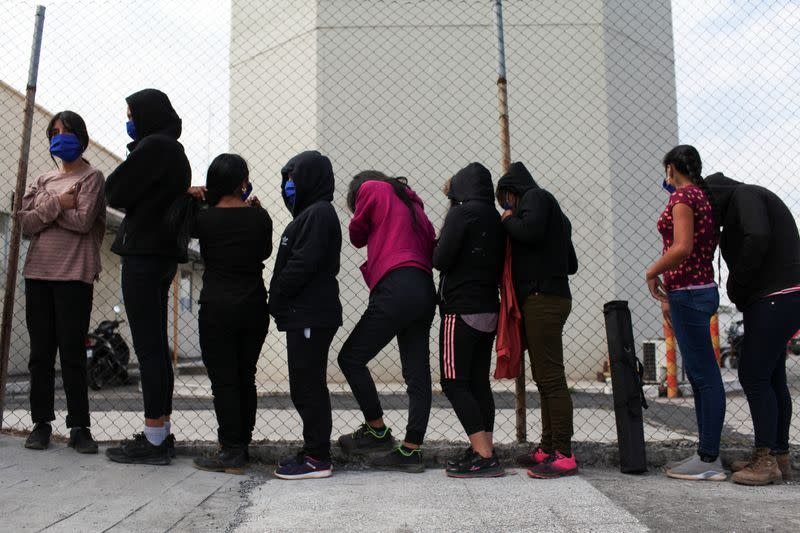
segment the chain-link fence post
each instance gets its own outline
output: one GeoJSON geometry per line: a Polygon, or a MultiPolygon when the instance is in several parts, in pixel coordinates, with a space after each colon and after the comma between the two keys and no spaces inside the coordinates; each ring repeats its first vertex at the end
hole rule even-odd
{"type": "MultiPolygon", "coordinates": [[[[40,5],[36,9],[34,30],[25,100],[22,135],[12,214],[16,215],[20,208],[26,184],[35,98],[45,12],[45,7],[40,5]]],[[[13,314],[14,307],[21,232],[21,227],[16,217],[12,216],[11,228],[3,306],[2,323],[0,334],[0,429],[2,428],[4,411],[13,314]]]]}

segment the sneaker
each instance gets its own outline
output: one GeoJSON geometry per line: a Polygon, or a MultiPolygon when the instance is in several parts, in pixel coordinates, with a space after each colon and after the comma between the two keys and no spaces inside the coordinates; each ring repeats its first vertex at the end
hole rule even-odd
{"type": "Polygon", "coordinates": [[[349,435],[344,435],[338,438],[338,442],[344,451],[349,454],[356,453],[361,454],[379,452],[387,452],[393,449],[395,441],[391,433],[391,429],[387,427],[382,436],[371,427],[365,423],[360,426],[356,431],[349,435]]]}
{"type": "Polygon", "coordinates": [[[538,465],[544,462],[550,455],[541,447],[538,448],[527,453],[516,457],[516,462],[518,465],[526,468],[530,468],[538,465]]]}
{"type": "Polygon", "coordinates": [[[98,445],[92,436],[89,428],[83,427],[78,428],[72,428],[70,433],[69,446],[74,448],[78,453],[87,454],[94,454],[98,453],[98,445]]]}
{"type": "Polygon", "coordinates": [[[195,468],[206,471],[217,472],[222,472],[230,474],[243,475],[245,472],[246,463],[247,463],[244,451],[241,447],[234,447],[220,446],[216,451],[208,455],[195,458],[193,462],[195,468]]]}
{"type": "Polygon", "coordinates": [[[446,469],[456,468],[463,462],[470,461],[475,453],[471,446],[466,448],[463,452],[447,460],[446,465],[446,469]]]}
{"type": "Polygon", "coordinates": [[[176,448],[175,450],[176,439],[174,434],[170,433],[165,440],[165,442],[170,458],[176,458],[176,448]]]}
{"type": "Polygon", "coordinates": [[[274,475],[279,478],[287,480],[309,479],[326,478],[331,476],[333,471],[331,460],[318,460],[301,452],[292,460],[287,460],[275,470],[274,475]]]}
{"type": "Polygon", "coordinates": [[[550,479],[573,475],[577,473],[577,465],[574,454],[566,456],[556,450],[554,453],[550,455],[541,463],[533,467],[528,470],[528,476],[532,478],[543,479],[550,479]]]}
{"type": "Polygon", "coordinates": [[[278,469],[288,466],[300,464],[304,459],[306,455],[304,450],[300,450],[295,454],[284,458],[279,460],[278,465],[278,469]]]}
{"type": "Polygon", "coordinates": [[[403,450],[402,446],[399,446],[387,454],[379,456],[373,459],[370,464],[375,469],[389,471],[398,471],[412,473],[422,473],[425,469],[420,449],[415,449],[408,451],[403,450]]]}
{"type": "Polygon", "coordinates": [[[446,472],[447,477],[462,478],[481,478],[500,477],[505,475],[504,469],[500,463],[497,455],[493,453],[491,458],[484,458],[477,453],[473,452],[472,456],[467,461],[463,461],[453,468],[447,467],[446,472]]]}
{"type": "Polygon", "coordinates": [[[46,422],[37,422],[25,442],[24,447],[28,449],[39,450],[44,450],[48,448],[52,431],[51,425],[46,422]]]}
{"type": "Polygon", "coordinates": [[[159,445],[154,445],[149,442],[143,432],[133,436],[132,440],[127,440],[122,442],[119,447],[110,448],[106,450],[106,456],[111,460],[115,462],[133,464],[166,465],[170,464],[170,458],[166,440],[159,445]]]}
{"type": "Polygon", "coordinates": [[[725,481],[727,477],[722,466],[719,456],[714,462],[708,463],[703,461],[698,454],[688,460],[666,471],[667,476],[675,479],[694,480],[725,481]]]}
{"type": "Polygon", "coordinates": [[[667,470],[675,468],[691,460],[695,457],[697,456],[696,452],[691,455],[683,459],[675,461],[670,462],[665,465],[664,466],[665,470],[667,470]]]}

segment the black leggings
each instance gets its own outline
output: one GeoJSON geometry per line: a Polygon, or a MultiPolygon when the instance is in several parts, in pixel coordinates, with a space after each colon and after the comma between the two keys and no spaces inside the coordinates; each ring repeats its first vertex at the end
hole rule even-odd
{"type": "Polygon", "coordinates": [[[268,329],[269,318],[266,302],[233,306],[221,304],[202,303],[199,314],[199,338],[203,362],[207,369],[211,383],[218,426],[218,441],[225,446],[246,446],[251,442],[257,410],[257,394],[255,380],[257,364],[268,329]]]}
{"type": "Polygon", "coordinates": [[[422,444],[427,427],[432,403],[429,336],[435,310],[435,291],[431,274],[413,266],[392,271],[385,275],[371,293],[368,308],[341,349],[338,362],[367,421],[380,418],[383,414],[379,397],[367,365],[393,338],[397,337],[403,373],[409,399],[409,413],[405,440],[410,443],[422,444]]]}
{"type": "Polygon", "coordinates": [[[738,368],[739,379],[747,398],[753,421],[756,447],[767,447],[774,451],[785,452],[789,450],[789,433],[792,415],[792,402],[787,384],[786,365],[786,346],[791,337],[800,327],[800,291],[788,294],[760,299],[743,310],[744,338],[738,368]]]}
{"type": "Polygon", "coordinates": [[[77,281],[50,281],[26,279],[25,284],[27,329],[30,337],[30,403],[33,423],[54,421],[54,388],[56,351],[60,356],[62,377],[67,400],[67,427],[89,427],[90,423],[87,382],[86,340],[92,306],[93,285],[77,281]]]}
{"type": "Polygon", "coordinates": [[[123,256],[122,261],[122,292],[135,352],[139,363],[145,418],[154,419],[171,414],[174,383],[174,376],[167,330],[168,322],[167,314],[169,289],[177,269],[177,262],[173,259],[149,256],[123,256]]]}
{"type": "Polygon", "coordinates": [[[440,368],[442,388],[468,436],[481,431],[493,432],[495,406],[490,383],[490,371],[494,333],[481,332],[469,326],[460,316],[453,314],[443,314],[440,330],[440,368]]]}

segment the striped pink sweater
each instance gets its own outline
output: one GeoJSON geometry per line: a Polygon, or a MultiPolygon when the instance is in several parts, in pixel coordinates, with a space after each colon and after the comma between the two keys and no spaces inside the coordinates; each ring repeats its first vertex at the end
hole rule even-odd
{"type": "Polygon", "coordinates": [[[91,284],[96,280],[101,270],[100,249],[105,232],[105,180],[102,172],[88,165],[79,171],[65,173],[55,170],[39,176],[23,197],[21,210],[17,214],[22,227],[22,232],[31,239],[25,263],[24,278],[57,281],[80,281],[91,284]],[[74,209],[62,210],[57,197],[77,183],[76,205],[74,209]]]}

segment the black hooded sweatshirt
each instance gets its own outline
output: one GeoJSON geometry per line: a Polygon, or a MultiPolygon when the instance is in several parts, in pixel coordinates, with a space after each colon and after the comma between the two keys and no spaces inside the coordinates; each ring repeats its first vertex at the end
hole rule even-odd
{"type": "Polygon", "coordinates": [[[497,312],[499,308],[498,290],[503,268],[505,248],[505,234],[499,214],[494,206],[494,193],[490,171],[479,163],[471,163],[452,178],[448,195],[453,204],[446,216],[433,256],[433,266],[441,272],[439,292],[441,312],[447,314],[468,314],[497,312]]]}
{"type": "Polygon", "coordinates": [[[181,121],[165,93],[154,89],[146,89],[133,94],[126,99],[131,112],[138,139],[128,145],[129,155],[107,178],[106,195],[109,207],[125,210],[125,215],[111,250],[121,256],[135,255],[167,257],[186,262],[187,249],[178,243],[177,231],[167,222],[167,212],[174,202],[185,194],[191,182],[191,168],[183,147],[178,141],[181,134],[181,121]]]}
{"type": "Polygon", "coordinates": [[[306,151],[292,158],[281,171],[282,177],[281,189],[283,198],[294,219],[286,228],[281,237],[270,287],[270,313],[275,319],[278,330],[283,331],[308,328],[336,328],[342,325],[342,307],[340,302],[337,276],[339,272],[342,238],[340,221],[332,204],[334,189],[334,176],[330,160],[316,151],[306,151]],[[294,180],[296,192],[295,201],[291,203],[285,194],[284,186],[290,174],[294,180]]]}
{"type": "Polygon", "coordinates": [[[512,252],[512,276],[518,300],[521,306],[530,294],[537,293],[571,298],[568,276],[577,273],[578,263],[571,237],[571,223],[552,194],[538,186],[522,162],[515,162],[498,182],[498,190],[510,191],[519,199],[513,213],[502,222],[511,240],[512,252]]]}
{"type": "Polygon", "coordinates": [[[720,250],[729,270],[727,285],[728,296],[738,309],[742,310],[759,299],[778,291],[800,285],[800,239],[796,222],[791,212],[779,197],[764,187],[742,183],[727,177],[720,172],[707,177],[706,181],[719,214],[719,224],[723,227],[720,239],[720,250]]]}

